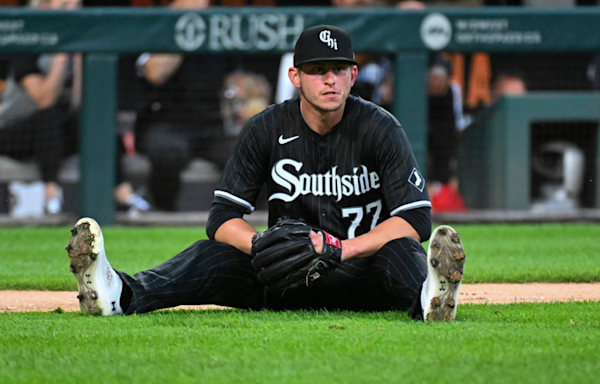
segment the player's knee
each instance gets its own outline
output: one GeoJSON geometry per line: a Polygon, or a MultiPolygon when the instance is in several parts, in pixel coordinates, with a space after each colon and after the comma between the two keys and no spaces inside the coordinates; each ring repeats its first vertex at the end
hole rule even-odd
{"type": "Polygon", "coordinates": [[[392,240],[384,245],[382,249],[388,248],[392,250],[400,250],[400,248],[403,252],[414,253],[423,253],[426,257],[426,252],[423,247],[421,243],[416,239],[411,237],[403,237],[401,238],[392,240]]]}
{"type": "Polygon", "coordinates": [[[402,237],[404,238],[395,239],[385,244],[377,253],[372,256],[377,265],[384,265],[391,270],[402,270],[409,269],[411,274],[416,275],[426,275],[426,267],[427,253],[419,241],[410,237],[402,237]]]}

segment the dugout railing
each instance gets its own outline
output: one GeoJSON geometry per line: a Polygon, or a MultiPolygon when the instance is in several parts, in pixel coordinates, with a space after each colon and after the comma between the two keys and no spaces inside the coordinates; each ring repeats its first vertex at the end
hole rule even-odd
{"type": "MultiPolygon", "coordinates": [[[[95,217],[102,225],[114,222],[115,214],[112,193],[115,177],[115,138],[116,131],[118,54],[143,52],[220,53],[281,53],[293,50],[294,43],[301,30],[311,25],[332,24],[346,29],[353,38],[356,51],[380,52],[394,55],[394,114],[398,116],[408,135],[421,168],[425,169],[427,141],[427,106],[426,71],[430,52],[437,50],[460,52],[600,52],[600,9],[591,7],[563,9],[484,8],[431,8],[424,11],[402,11],[392,8],[355,9],[307,8],[301,7],[254,8],[212,8],[200,11],[179,11],[167,9],[88,8],[75,11],[42,11],[23,9],[0,9],[0,52],[85,52],[83,98],[80,116],[80,202],[79,215],[95,217]]],[[[516,180],[529,180],[528,154],[520,154],[524,164],[512,170],[510,177],[516,180]]],[[[597,150],[595,161],[596,179],[600,176],[599,155],[597,150]]],[[[600,207],[600,188],[596,189],[595,203],[600,207]]],[[[507,208],[525,208],[519,203],[507,208]]]]}

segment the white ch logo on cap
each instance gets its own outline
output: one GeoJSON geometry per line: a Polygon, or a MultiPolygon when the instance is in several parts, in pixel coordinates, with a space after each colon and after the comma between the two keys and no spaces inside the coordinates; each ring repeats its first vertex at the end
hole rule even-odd
{"type": "Polygon", "coordinates": [[[337,43],[337,39],[335,39],[331,38],[331,31],[329,30],[324,30],[320,32],[319,37],[320,41],[328,45],[329,47],[335,49],[333,50],[338,50],[337,43]]]}

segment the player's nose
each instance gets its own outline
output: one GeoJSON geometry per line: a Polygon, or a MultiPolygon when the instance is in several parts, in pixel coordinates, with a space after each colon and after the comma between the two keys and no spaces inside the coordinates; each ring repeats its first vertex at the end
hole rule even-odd
{"type": "Polygon", "coordinates": [[[322,78],[325,83],[330,84],[334,84],[336,81],[336,76],[333,70],[329,70],[323,74],[322,78]]]}

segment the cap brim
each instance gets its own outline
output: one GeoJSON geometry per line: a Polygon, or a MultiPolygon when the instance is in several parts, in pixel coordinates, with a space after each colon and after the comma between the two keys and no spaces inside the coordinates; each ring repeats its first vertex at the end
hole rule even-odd
{"type": "Polygon", "coordinates": [[[349,59],[345,57],[322,57],[320,58],[312,58],[295,64],[294,67],[298,67],[303,64],[314,62],[323,61],[339,61],[348,62],[354,64],[354,65],[358,65],[358,63],[354,60],[349,59]]]}

